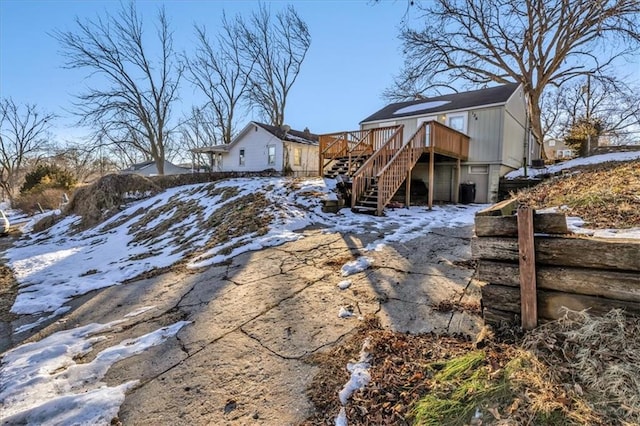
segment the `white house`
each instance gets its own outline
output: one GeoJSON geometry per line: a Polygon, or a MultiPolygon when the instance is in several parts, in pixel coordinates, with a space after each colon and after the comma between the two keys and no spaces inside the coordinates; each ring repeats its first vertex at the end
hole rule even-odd
{"type": "MultiPolygon", "coordinates": [[[[136,174],[144,176],[155,176],[159,175],[155,161],[147,161],[145,162],[133,164],[119,172],[121,174],[136,174]]],[[[167,175],[183,174],[192,173],[192,169],[178,166],[166,160],[164,162],[164,174],[167,175]]]]}
{"type": "Polygon", "coordinates": [[[272,169],[287,175],[300,176],[317,175],[319,162],[318,143],[318,136],[307,131],[299,131],[291,129],[286,125],[281,128],[257,122],[251,121],[234,137],[231,143],[194,149],[193,153],[204,153],[209,155],[212,168],[212,171],[225,172],[256,172],[272,169]]]}

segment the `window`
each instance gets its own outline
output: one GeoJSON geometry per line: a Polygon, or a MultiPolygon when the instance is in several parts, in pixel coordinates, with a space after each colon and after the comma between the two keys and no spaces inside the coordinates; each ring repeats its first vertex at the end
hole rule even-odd
{"type": "Polygon", "coordinates": [[[466,129],[465,116],[463,115],[453,115],[448,117],[448,126],[454,129],[463,133],[466,133],[466,129]]]}
{"type": "MultiPolygon", "coordinates": [[[[419,128],[424,122],[437,121],[437,116],[430,116],[426,117],[420,118],[417,121],[417,128],[419,128]]],[[[429,146],[430,138],[430,134],[431,126],[427,126],[426,128],[425,141],[424,146],[429,146]]]]}
{"type": "Polygon", "coordinates": [[[382,122],[378,124],[378,128],[379,127],[395,126],[396,125],[396,121],[391,121],[387,122],[382,122]]]}
{"type": "Polygon", "coordinates": [[[552,139],[551,141],[550,139],[548,143],[549,147],[554,147],[556,145],[556,141],[552,139]]]}
{"type": "Polygon", "coordinates": [[[245,164],[245,149],[240,149],[239,154],[239,164],[240,166],[244,166],[245,164]]]}
{"type": "Polygon", "coordinates": [[[471,165],[473,166],[469,166],[469,174],[488,174],[490,168],[486,165],[475,165],[477,166],[471,165]]]}
{"type": "Polygon", "coordinates": [[[293,162],[294,166],[301,166],[302,164],[302,149],[300,148],[294,148],[293,151],[293,162]]]}
{"type": "Polygon", "coordinates": [[[268,164],[271,165],[275,165],[276,157],[276,147],[273,145],[269,146],[268,147],[268,164]]]}

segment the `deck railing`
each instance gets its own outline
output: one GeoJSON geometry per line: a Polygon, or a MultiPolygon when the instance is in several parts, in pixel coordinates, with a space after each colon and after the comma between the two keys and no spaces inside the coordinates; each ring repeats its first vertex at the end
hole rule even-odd
{"type": "Polygon", "coordinates": [[[403,138],[403,126],[395,126],[393,132],[387,140],[367,160],[353,176],[352,181],[352,193],[351,208],[355,207],[355,203],[362,194],[373,185],[378,174],[387,164],[402,146],[403,138]]]}
{"type": "Polygon", "coordinates": [[[365,155],[371,155],[385,143],[397,128],[399,126],[388,126],[372,129],[340,132],[328,134],[320,135],[319,140],[320,169],[319,172],[322,175],[326,166],[334,159],[341,158],[349,158],[349,171],[352,162],[365,155]]]}
{"type": "Polygon", "coordinates": [[[435,150],[438,153],[460,159],[464,161],[468,160],[469,146],[469,137],[463,133],[435,121],[430,121],[430,127],[429,131],[431,141],[433,141],[435,150]]]}
{"type": "Polygon", "coordinates": [[[469,150],[469,136],[435,121],[430,121],[422,124],[407,142],[403,143],[403,126],[390,126],[373,129],[333,133],[320,136],[320,174],[323,174],[325,168],[333,159],[348,158],[348,170],[352,170],[352,164],[365,155],[371,155],[352,176],[352,193],[351,206],[354,207],[362,195],[375,184],[378,191],[376,214],[381,215],[385,205],[389,202],[402,183],[410,176],[410,172],[418,161],[422,153],[439,154],[467,161],[469,150]]]}

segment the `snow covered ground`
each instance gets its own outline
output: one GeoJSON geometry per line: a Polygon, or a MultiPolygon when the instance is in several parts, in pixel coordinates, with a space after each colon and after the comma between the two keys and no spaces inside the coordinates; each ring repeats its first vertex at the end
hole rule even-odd
{"type": "Polygon", "coordinates": [[[78,233],[73,233],[72,228],[80,219],[75,216],[66,217],[49,229],[19,242],[5,254],[21,287],[11,312],[18,314],[52,313],[62,308],[69,299],[93,290],[120,284],[151,270],[172,265],[186,259],[190,267],[202,267],[221,262],[244,252],[278,245],[301,238],[302,234],[295,232],[315,223],[326,226],[328,232],[357,233],[377,233],[383,236],[369,247],[373,250],[384,243],[411,239],[423,235],[433,228],[473,225],[474,214],[485,205],[435,207],[431,212],[422,207],[387,211],[387,217],[377,217],[353,213],[348,209],[343,209],[339,214],[323,213],[318,196],[304,194],[328,194],[332,189],[321,179],[304,180],[295,191],[288,184],[289,180],[278,178],[222,180],[214,186],[219,189],[232,186],[238,189],[237,195],[223,200],[222,194],[211,195],[211,183],[173,188],[155,196],[133,204],[97,227],[78,233]],[[177,221],[174,216],[175,210],[163,208],[171,201],[178,204],[196,204],[200,215],[210,217],[220,208],[245,195],[257,192],[265,194],[271,201],[273,219],[266,234],[258,235],[251,233],[243,234],[210,248],[202,247],[214,230],[204,229],[196,219],[197,214],[188,215],[177,221]],[[159,235],[140,238],[145,232],[167,226],[167,231],[159,235]],[[154,220],[141,220],[150,217],[154,220]]]}
{"type": "MultiPolygon", "coordinates": [[[[385,218],[356,214],[345,208],[338,214],[322,213],[320,197],[332,198],[334,182],[314,179],[293,182],[283,178],[256,178],[223,181],[213,184],[194,185],[170,189],[156,196],[134,203],[99,226],[77,233],[72,230],[80,218],[72,216],[64,218],[49,229],[20,240],[4,254],[19,283],[19,292],[11,312],[33,316],[34,321],[14,331],[19,335],[70,310],[65,304],[74,297],[98,289],[120,284],[143,273],[185,260],[192,268],[218,263],[244,252],[277,245],[304,237],[299,231],[310,225],[321,225],[329,232],[374,234],[377,238],[368,250],[378,250],[385,244],[419,237],[436,228],[472,225],[475,212],[487,206],[477,205],[436,207],[430,212],[424,207],[389,210],[385,218]],[[219,209],[246,195],[262,192],[270,201],[271,221],[266,232],[241,234],[215,246],[204,246],[214,229],[203,229],[198,218],[211,217],[219,209]],[[190,205],[194,214],[177,216],[179,206],[190,205]],[[232,187],[238,189],[234,196],[225,198],[220,190],[232,187]],[[166,229],[157,236],[153,229],[166,229]]],[[[136,385],[135,381],[109,387],[100,381],[114,362],[136,354],[173,336],[189,323],[182,321],[136,338],[121,342],[99,352],[90,363],[77,363],[76,359],[91,355],[93,344],[106,339],[105,333],[141,312],[133,312],[125,318],[105,324],[92,324],[55,333],[39,341],[19,346],[3,354],[0,370],[0,402],[3,408],[0,419],[5,424],[107,424],[117,413],[127,390],[136,385]]],[[[369,267],[366,256],[355,262],[344,266],[342,273],[346,276],[369,267]]],[[[23,231],[29,234],[32,224],[26,224],[23,231]]]]}
{"type": "MultiPolygon", "coordinates": [[[[540,175],[551,174],[555,174],[563,170],[583,165],[597,164],[612,161],[629,161],[637,159],[640,159],[640,151],[634,151],[630,152],[622,152],[603,154],[577,158],[560,163],[544,167],[539,169],[527,168],[527,174],[529,178],[534,178],[540,175]]],[[[524,177],[524,167],[504,175],[508,179],[512,179],[524,177]]]]}

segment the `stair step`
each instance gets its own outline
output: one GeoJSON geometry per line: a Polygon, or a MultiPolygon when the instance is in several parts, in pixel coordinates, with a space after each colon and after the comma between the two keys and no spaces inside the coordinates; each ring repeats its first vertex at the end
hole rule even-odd
{"type": "Polygon", "coordinates": [[[373,207],[368,207],[356,205],[356,206],[351,209],[355,213],[362,213],[373,214],[375,215],[377,211],[377,208],[373,207]]]}

